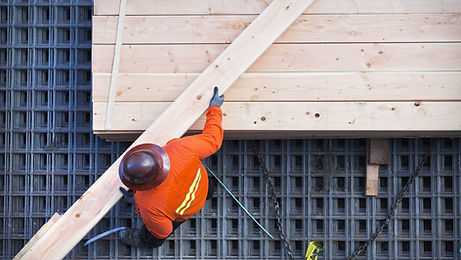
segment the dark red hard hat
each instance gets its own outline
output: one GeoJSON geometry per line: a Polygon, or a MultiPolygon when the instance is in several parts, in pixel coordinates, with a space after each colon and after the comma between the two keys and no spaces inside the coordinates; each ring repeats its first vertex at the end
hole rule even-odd
{"type": "Polygon", "coordinates": [[[122,159],[119,168],[119,176],[122,182],[129,188],[133,190],[148,190],[154,188],[162,183],[167,178],[170,168],[170,161],[166,152],[158,145],[146,143],[136,146],[127,152],[122,159]]]}

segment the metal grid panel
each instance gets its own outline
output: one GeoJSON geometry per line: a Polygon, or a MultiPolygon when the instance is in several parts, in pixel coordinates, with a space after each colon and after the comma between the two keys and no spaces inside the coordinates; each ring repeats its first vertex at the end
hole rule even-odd
{"type": "MultiPolygon", "coordinates": [[[[56,212],[64,212],[97,178],[129,144],[123,143],[107,143],[91,134],[91,1],[29,0],[0,0],[0,258],[8,259],[15,255],[35,232],[56,212]]],[[[361,241],[365,241],[384,218],[394,198],[428,146],[428,140],[393,139],[389,167],[380,170],[379,197],[369,198],[364,196],[365,174],[365,140],[312,140],[258,141],[259,145],[275,183],[280,200],[285,231],[298,258],[302,257],[309,241],[321,240],[325,243],[322,259],[345,259],[361,241]]],[[[460,259],[461,219],[460,139],[440,139],[428,165],[412,186],[408,196],[402,202],[388,228],[368,249],[363,259],[460,259]]],[[[160,249],[151,250],[130,248],[119,243],[114,236],[104,238],[86,248],[80,243],[67,257],[73,259],[129,258],[194,259],[281,259],[287,256],[279,241],[270,240],[244,213],[227,193],[219,189],[216,197],[206,203],[204,209],[182,226],[160,249]]],[[[249,141],[226,141],[220,151],[206,162],[271,233],[277,235],[275,220],[264,179],[249,141]]],[[[118,226],[139,227],[141,223],[127,203],[119,202],[86,238],[118,226]]]]}

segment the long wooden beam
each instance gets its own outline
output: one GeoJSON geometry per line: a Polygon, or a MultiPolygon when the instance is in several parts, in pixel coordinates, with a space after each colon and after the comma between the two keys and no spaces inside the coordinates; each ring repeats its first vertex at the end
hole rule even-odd
{"type": "MultiPolygon", "coordinates": [[[[245,102],[268,101],[290,102],[297,101],[396,101],[429,100],[436,101],[461,100],[461,71],[445,72],[408,72],[315,72],[293,73],[244,73],[232,86],[226,93],[226,102],[233,101],[245,102]]],[[[115,101],[134,102],[143,102],[174,101],[199,74],[195,73],[120,73],[115,101]]],[[[94,73],[93,78],[93,85],[98,87],[93,88],[93,102],[107,102],[110,77],[110,73],[94,73]]]]}
{"type": "MultiPolygon", "coordinates": [[[[274,0],[235,40],[184,92],[131,146],[132,147],[141,143],[151,142],[162,145],[172,138],[182,136],[207,108],[211,99],[213,86],[219,86],[221,92],[226,91],[235,80],[270,46],[314,0],[274,0]]],[[[118,176],[118,169],[123,153],[106,171],[60,218],[25,254],[21,259],[61,259],[87,234],[122,196],[118,189],[122,184],[118,176]]]]}
{"type": "MultiPolygon", "coordinates": [[[[304,72],[309,71],[313,72],[338,71],[346,72],[353,71],[430,71],[459,70],[461,66],[461,43],[455,42],[453,43],[414,43],[344,44],[274,44],[253,64],[248,68],[248,72],[304,72]]],[[[201,72],[226,48],[226,44],[205,44],[201,45],[123,45],[119,73],[182,73],[201,72]]],[[[111,73],[112,55],[114,51],[114,45],[93,45],[93,73],[111,73]]]]}
{"type": "Polygon", "coordinates": [[[28,250],[54,225],[61,216],[59,213],[55,213],[37,232],[28,242],[17,254],[14,258],[13,260],[21,259],[28,250]]]}
{"type": "MultiPolygon", "coordinates": [[[[461,16],[452,14],[392,14],[350,15],[302,15],[274,43],[333,42],[337,43],[354,42],[428,42],[461,41],[461,16]]],[[[123,33],[123,44],[164,44],[229,43],[254,20],[255,15],[214,15],[210,16],[127,16],[123,33]]],[[[92,44],[115,44],[117,25],[117,16],[95,16],[93,20],[93,33],[92,44]]]]}
{"type": "MultiPolygon", "coordinates": [[[[223,106],[223,128],[228,131],[238,131],[245,133],[256,131],[370,131],[428,131],[428,136],[433,131],[452,131],[454,135],[461,133],[461,112],[461,102],[444,102],[416,101],[411,102],[225,102],[223,106]]],[[[114,108],[114,113],[118,117],[113,119],[112,130],[133,131],[144,131],[155,119],[172,103],[166,102],[117,102],[114,108]],[[147,113],[150,117],[145,117],[147,113]]],[[[103,130],[105,101],[94,105],[94,117],[93,130],[103,130]]],[[[191,126],[190,130],[202,130],[206,118],[202,117],[191,126]]]]}
{"type": "Polygon", "coordinates": [[[115,101],[115,97],[119,70],[121,50],[122,48],[122,38],[124,25],[126,4],[126,0],[120,0],[120,7],[117,26],[117,34],[115,42],[113,58],[112,65],[111,79],[110,81],[109,96],[106,111],[106,115],[105,129],[110,130],[111,121],[112,117],[113,106],[115,101]]]}
{"type": "MultiPolygon", "coordinates": [[[[339,14],[350,13],[355,14],[378,13],[436,13],[461,12],[461,1],[457,0],[357,0],[317,0],[308,9],[309,14],[339,14]]],[[[169,1],[172,3],[164,4],[164,0],[129,0],[127,7],[127,15],[133,15],[156,14],[158,15],[169,14],[259,14],[272,0],[237,0],[227,1],[205,0],[181,0],[169,1]]],[[[94,15],[117,15],[119,8],[119,0],[95,0],[94,15]]]]}

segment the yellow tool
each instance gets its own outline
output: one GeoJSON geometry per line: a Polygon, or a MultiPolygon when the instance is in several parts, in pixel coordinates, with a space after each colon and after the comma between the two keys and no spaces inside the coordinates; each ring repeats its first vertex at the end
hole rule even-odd
{"type": "Polygon", "coordinates": [[[305,256],[305,260],[317,260],[319,254],[323,249],[323,242],[321,241],[311,241],[308,246],[305,256]]]}

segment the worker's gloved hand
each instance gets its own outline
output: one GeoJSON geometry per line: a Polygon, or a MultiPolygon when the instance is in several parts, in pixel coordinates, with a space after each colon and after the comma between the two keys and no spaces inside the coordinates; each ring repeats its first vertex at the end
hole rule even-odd
{"type": "Polygon", "coordinates": [[[131,190],[128,191],[123,188],[124,187],[119,187],[120,192],[124,195],[123,196],[122,199],[126,202],[130,204],[135,204],[134,195],[133,196],[133,191],[131,190]]]}
{"type": "Polygon", "coordinates": [[[218,88],[216,85],[214,88],[214,94],[210,102],[209,108],[210,107],[215,106],[220,107],[223,103],[224,99],[224,95],[219,96],[218,89],[218,88]]]}

